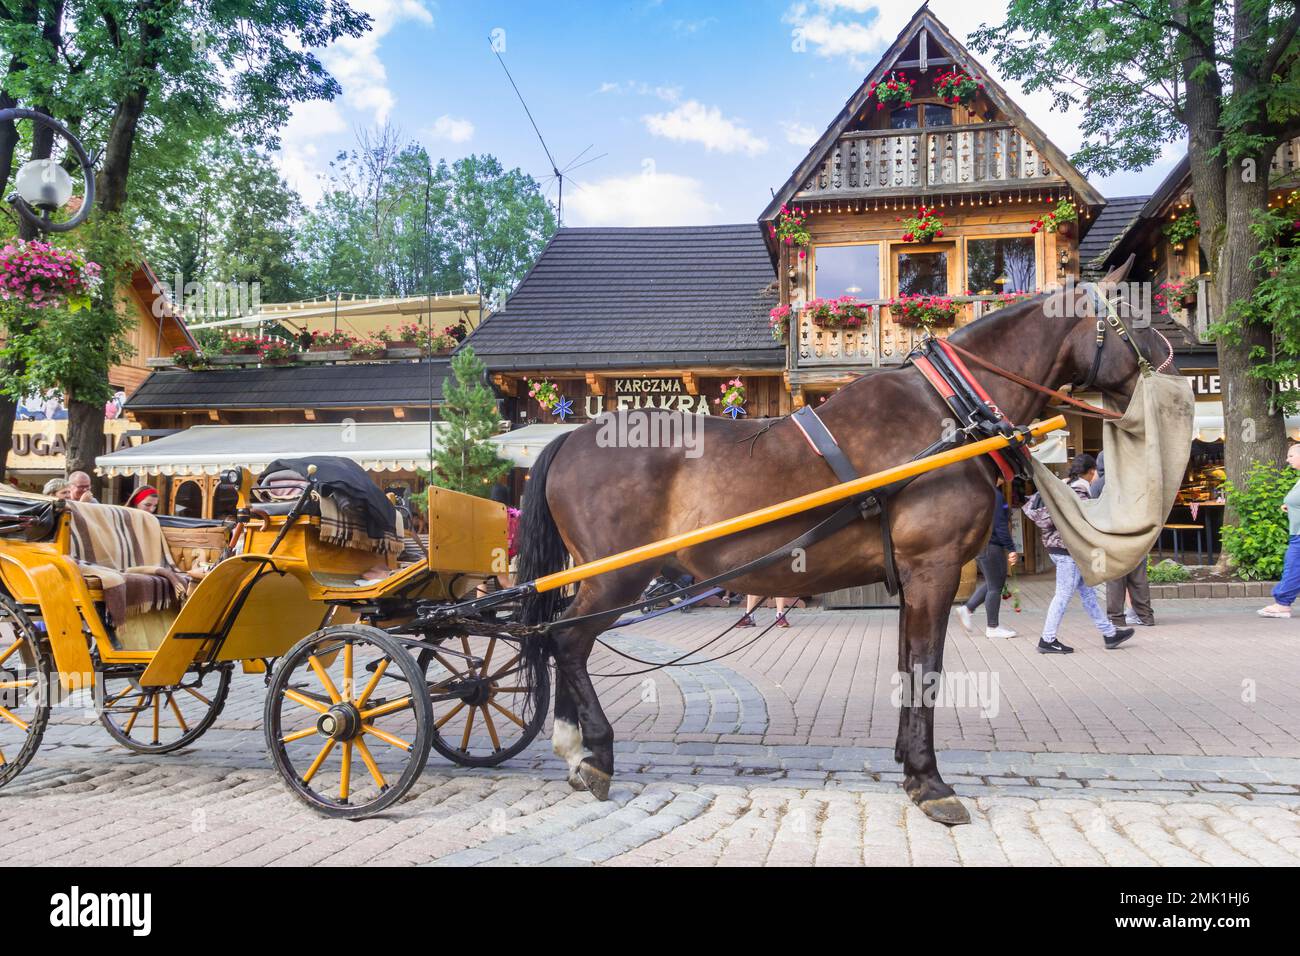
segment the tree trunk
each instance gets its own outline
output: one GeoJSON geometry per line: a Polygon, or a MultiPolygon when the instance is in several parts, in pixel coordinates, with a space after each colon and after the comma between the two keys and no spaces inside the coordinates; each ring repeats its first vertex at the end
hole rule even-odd
{"type": "Polygon", "coordinates": [[[94,470],[96,457],[104,453],[104,405],[100,403],[87,403],[74,398],[69,403],[68,435],[66,461],[66,470],[69,475],[75,471],[83,471],[91,476],[93,493],[98,497],[101,483],[94,470]]]}
{"type": "MultiPolygon", "coordinates": [[[[1270,353],[1273,341],[1269,327],[1242,320],[1239,344],[1220,340],[1218,350],[1225,419],[1225,467],[1229,480],[1241,488],[1251,466],[1256,462],[1283,463],[1287,448],[1285,420],[1272,406],[1270,383],[1249,374],[1255,362],[1250,352],[1261,347],[1270,353]]],[[[1256,157],[1256,182],[1244,182],[1238,170],[1229,169],[1225,178],[1227,205],[1224,234],[1215,281],[1219,315],[1226,316],[1233,303],[1250,301],[1260,280],[1251,262],[1261,248],[1250,228],[1256,214],[1267,206],[1269,155],[1256,157]]]]}

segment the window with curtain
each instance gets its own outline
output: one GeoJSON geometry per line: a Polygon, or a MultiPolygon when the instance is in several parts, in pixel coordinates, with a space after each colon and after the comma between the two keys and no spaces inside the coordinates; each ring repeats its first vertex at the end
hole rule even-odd
{"type": "Polygon", "coordinates": [[[924,107],[924,123],[925,127],[948,126],[953,124],[952,108],[944,105],[927,103],[924,107]]]}
{"type": "Polygon", "coordinates": [[[831,299],[849,295],[861,300],[881,298],[879,277],[880,271],[880,249],[877,243],[848,246],[818,246],[814,248],[815,295],[820,298],[831,299]]]}
{"type": "Polygon", "coordinates": [[[1035,241],[1033,237],[1011,237],[1007,238],[973,239],[967,240],[967,286],[972,294],[991,294],[1035,291],[1037,274],[1035,241]]]}
{"type": "Polygon", "coordinates": [[[890,112],[890,129],[913,129],[919,126],[918,106],[914,105],[909,107],[900,107],[890,112]]]}

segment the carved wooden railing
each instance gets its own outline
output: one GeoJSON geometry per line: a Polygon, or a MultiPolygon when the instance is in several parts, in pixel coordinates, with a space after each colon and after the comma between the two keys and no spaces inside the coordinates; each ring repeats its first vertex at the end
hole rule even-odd
{"type": "MultiPolygon", "coordinates": [[[[868,300],[861,303],[869,308],[869,317],[862,327],[855,329],[829,329],[818,327],[801,311],[794,326],[795,339],[789,351],[790,359],[794,368],[845,366],[876,367],[901,363],[910,351],[918,345],[925,334],[923,329],[900,325],[890,317],[887,300],[868,300]]],[[[948,329],[937,329],[936,334],[942,336],[1008,304],[1006,299],[995,296],[950,296],[951,300],[962,305],[954,326],[948,329]]]]}
{"type": "Polygon", "coordinates": [[[1036,149],[1013,125],[1006,123],[989,123],[914,130],[859,131],[843,134],[824,161],[796,194],[797,199],[849,198],[929,188],[978,189],[1058,183],[1062,181],[1036,149]]]}

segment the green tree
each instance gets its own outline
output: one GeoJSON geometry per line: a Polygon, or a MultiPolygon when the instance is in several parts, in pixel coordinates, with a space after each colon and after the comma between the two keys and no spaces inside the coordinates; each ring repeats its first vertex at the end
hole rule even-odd
{"type": "MultiPolygon", "coordinates": [[[[226,131],[271,148],[294,103],[338,95],[339,84],[326,72],[313,51],[341,37],[361,35],[369,27],[369,18],[338,0],[58,0],[58,22],[67,21],[53,39],[36,38],[30,25],[21,30],[23,69],[5,85],[16,95],[39,87],[51,113],[81,133],[92,153],[100,157],[96,178],[96,216],[103,217],[110,233],[117,216],[147,216],[156,193],[147,186],[176,174],[215,135],[226,131]]],[[[89,470],[103,440],[102,401],[97,387],[69,393],[68,468],[89,470]]],[[[109,361],[125,330],[123,316],[113,308],[119,290],[107,282],[98,307],[105,345],[88,348],[67,336],[46,343],[77,346],[59,364],[82,363],[87,374],[72,376],[78,381],[106,381],[109,361]]]]}
{"type": "Polygon", "coordinates": [[[495,398],[485,382],[485,367],[470,347],[465,347],[451,359],[453,378],[445,385],[442,415],[445,426],[442,432],[442,447],[433,454],[433,475],[425,475],[434,485],[486,498],[492,485],[511,471],[512,463],[498,454],[496,446],[487,440],[499,430],[500,415],[495,398]]]}
{"type": "Polygon", "coordinates": [[[1230,483],[1227,487],[1227,502],[1238,517],[1238,524],[1223,527],[1223,547],[1231,563],[1241,577],[1248,579],[1277,579],[1281,575],[1289,534],[1288,516],[1282,509],[1283,500],[1296,483],[1296,474],[1292,469],[1259,461],[1250,470],[1241,486],[1230,483]]]}
{"type": "Polygon", "coordinates": [[[449,200],[445,208],[442,228],[466,275],[468,287],[486,297],[511,291],[529,268],[557,227],[554,211],[534,179],[518,169],[504,170],[499,161],[491,155],[470,155],[451,164],[440,163],[435,178],[446,190],[449,200]]]}
{"type": "Polygon", "coordinates": [[[1251,374],[1251,365],[1272,352],[1276,328],[1267,314],[1246,307],[1261,281],[1259,220],[1268,203],[1270,161],[1279,145],[1300,134],[1300,5],[1259,0],[1107,0],[1082,5],[1071,0],[1011,0],[1004,24],[979,28],[971,37],[975,48],[991,51],[1003,73],[1022,82],[1027,91],[1050,90],[1059,109],[1078,108],[1085,142],[1073,159],[1085,170],[1101,173],[1142,168],[1155,160],[1164,145],[1187,136],[1192,185],[1201,226],[1201,243],[1213,274],[1216,312],[1224,319],[1217,331],[1220,372],[1224,381],[1226,468],[1230,479],[1240,488],[1253,460],[1282,460],[1286,442],[1283,418],[1276,413],[1268,381],[1251,374]]]}

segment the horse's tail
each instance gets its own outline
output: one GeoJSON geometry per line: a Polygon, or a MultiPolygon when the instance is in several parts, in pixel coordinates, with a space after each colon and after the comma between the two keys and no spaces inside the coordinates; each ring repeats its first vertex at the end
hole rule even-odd
{"type": "MultiPolygon", "coordinates": [[[[522,503],[516,581],[526,583],[562,570],[567,566],[569,555],[547,501],[547,482],[549,470],[567,435],[563,435],[553,441],[542,451],[530,472],[526,495],[522,503]]],[[[540,594],[532,593],[523,598],[523,624],[544,624],[554,620],[558,612],[561,595],[559,589],[540,594]]]]}

